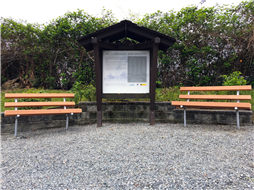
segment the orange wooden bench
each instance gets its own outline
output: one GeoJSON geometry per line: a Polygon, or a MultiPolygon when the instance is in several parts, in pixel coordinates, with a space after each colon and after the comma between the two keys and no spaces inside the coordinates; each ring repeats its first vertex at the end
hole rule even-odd
{"type": "Polygon", "coordinates": [[[50,115],[66,115],[66,130],[68,129],[69,119],[69,114],[73,115],[75,113],[82,113],[82,109],[66,109],[67,106],[75,106],[75,102],[67,102],[66,103],[65,98],[73,98],[75,94],[68,93],[62,94],[64,93],[57,93],[53,94],[49,93],[38,94],[34,93],[5,93],[5,98],[11,99],[15,99],[15,102],[6,102],[5,105],[6,108],[15,107],[15,110],[7,110],[3,113],[5,117],[10,117],[14,116],[15,118],[15,137],[17,136],[17,132],[18,118],[21,116],[29,116],[50,115]],[[17,101],[21,98],[63,98],[63,102],[19,102],[17,101]],[[30,110],[18,110],[18,107],[43,107],[46,106],[62,106],[65,108],[63,109],[50,109],[30,110]]]}
{"type": "Polygon", "coordinates": [[[183,91],[188,91],[188,95],[179,95],[180,100],[181,99],[187,99],[187,101],[172,101],[172,105],[184,108],[184,125],[186,128],[186,107],[192,107],[213,108],[218,108],[223,109],[227,108],[234,109],[236,110],[237,124],[237,129],[241,128],[240,127],[239,118],[239,109],[250,110],[251,108],[251,104],[249,103],[240,103],[240,100],[251,100],[251,95],[240,95],[239,91],[245,91],[250,90],[252,89],[251,85],[246,85],[244,86],[219,86],[191,87],[181,87],[180,90],[183,91]],[[237,95],[190,95],[190,91],[237,91],[237,95]],[[204,100],[237,100],[237,102],[200,102],[194,101],[190,102],[189,99],[204,100]]]}

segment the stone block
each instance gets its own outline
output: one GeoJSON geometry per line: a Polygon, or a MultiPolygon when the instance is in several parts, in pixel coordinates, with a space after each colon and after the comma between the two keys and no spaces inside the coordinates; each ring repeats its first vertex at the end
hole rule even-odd
{"type": "Polygon", "coordinates": [[[149,104],[147,104],[141,105],[142,109],[140,110],[143,110],[147,112],[150,112],[150,104],[148,105],[149,104]]]}
{"type": "Polygon", "coordinates": [[[251,122],[249,121],[252,121],[252,114],[247,114],[243,112],[240,111],[239,114],[240,122],[240,126],[241,124],[243,125],[247,125],[251,122]]]}
{"type": "Polygon", "coordinates": [[[84,125],[90,123],[91,118],[90,120],[89,115],[88,113],[82,113],[80,118],[78,119],[79,125],[84,125]]]}
{"type": "Polygon", "coordinates": [[[130,112],[125,112],[121,111],[123,112],[119,112],[119,118],[124,119],[130,116],[129,113],[130,112]]]}
{"type": "Polygon", "coordinates": [[[159,107],[158,105],[158,111],[161,111],[165,113],[168,112],[167,108],[168,107],[164,105],[160,105],[159,107]]]}
{"type": "Polygon", "coordinates": [[[11,117],[5,117],[2,115],[1,114],[1,119],[2,123],[10,123],[11,119],[10,121],[11,117]]]}
{"type": "Polygon", "coordinates": [[[167,117],[167,113],[163,111],[155,111],[155,118],[162,119],[166,119],[167,117]]]}
{"type": "Polygon", "coordinates": [[[125,104],[120,104],[118,107],[118,111],[127,111],[128,109],[127,110],[127,105],[125,104]]]}
{"type": "Polygon", "coordinates": [[[114,103],[113,106],[112,110],[113,112],[117,112],[119,110],[118,105],[114,103]]]}
{"type": "Polygon", "coordinates": [[[73,126],[80,125],[80,121],[77,119],[70,118],[69,121],[69,126],[73,126]]]}
{"type": "Polygon", "coordinates": [[[87,106],[85,105],[83,105],[79,107],[82,109],[82,112],[87,112],[87,106]]]}
{"type": "Polygon", "coordinates": [[[42,115],[40,116],[26,116],[30,123],[31,122],[39,122],[47,120],[51,120],[55,117],[53,116],[59,116],[57,115],[42,115]]]}
{"type": "Polygon", "coordinates": [[[173,111],[175,108],[175,106],[172,106],[170,102],[169,103],[167,106],[167,112],[173,111]]]}
{"type": "Polygon", "coordinates": [[[1,133],[14,133],[15,128],[15,124],[13,123],[7,123],[9,124],[5,123],[1,123],[1,133]]]}
{"type": "Polygon", "coordinates": [[[88,108],[93,109],[94,109],[94,106],[95,106],[96,108],[97,104],[96,102],[79,102],[78,107],[82,109],[82,112],[87,112],[87,110],[88,108]],[[89,108],[92,107],[93,107],[93,108],[89,108]]]}
{"type": "Polygon", "coordinates": [[[136,112],[136,117],[140,119],[149,119],[149,113],[148,113],[144,111],[140,111],[136,112]]]}
{"type": "Polygon", "coordinates": [[[87,106],[87,112],[96,112],[97,110],[97,106],[95,105],[89,105],[91,106],[87,106]]]}
{"type": "Polygon", "coordinates": [[[169,120],[174,120],[175,119],[174,114],[174,112],[169,112],[165,114],[167,115],[167,119],[167,120],[171,121],[169,120]]]}
{"type": "Polygon", "coordinates": [[[90,120],[91,119],[97,119],[97,111],[95,112],[88,112],[90,120]]]}
{"type": "Polygon", "coordinates": [[[105,104],[102,105],[102,110],[103,112],[108,111],[113,111],[113,105],[105,104]]]}
{"type": "Polygon", "coordinates": [[[183,113],[184,115],[183,110],[176,110],[175,108],[174,113],[174,118],[178,120],[183,120],[183,113]]]}
{"type": "Polygon", "coordinates": [[[135,104],[128,104],[127,107],[127,109],[131,112],[138,110],[137,109],[135,104]]]}

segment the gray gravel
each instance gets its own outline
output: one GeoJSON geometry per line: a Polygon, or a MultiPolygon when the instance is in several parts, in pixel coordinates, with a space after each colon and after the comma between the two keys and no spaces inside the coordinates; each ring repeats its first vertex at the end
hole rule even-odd
{"type": "Polygon", "coordinates": [[[98,129],[95,124],[91,125],[70,127],[67,132],[62,128],[18,133],[18,138],[14,139],[12,134],[2,134],[1,139],[1,174],[1,189],[80,189],[254,189],[254,156],[253,145],[254,139],[253,126],[241,126],[241,130],[236,130],[236,126],[189,125],[185,128],[182,124],[158,124],[151,126],[146,123],[124,124],[111,124],[107,123],[98,129]]]}

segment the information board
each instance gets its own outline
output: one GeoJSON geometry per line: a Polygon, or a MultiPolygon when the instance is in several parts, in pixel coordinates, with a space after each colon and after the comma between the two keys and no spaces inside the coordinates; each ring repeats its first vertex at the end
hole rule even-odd
{"type": "Polygon", "coordinates": [[[150,80],[149,75],[150,71],[149,67],[150,59],[150,55],[149,51],[108,51],[104,50],[103,53],[103,60],[102,64],[103,70],[102,76],[103,80],[103,86],[102,86],[104,94],[126,93],[133,94],[138,93],[140,94],[145,93],[149,93],[149,82],[150,80]]]}

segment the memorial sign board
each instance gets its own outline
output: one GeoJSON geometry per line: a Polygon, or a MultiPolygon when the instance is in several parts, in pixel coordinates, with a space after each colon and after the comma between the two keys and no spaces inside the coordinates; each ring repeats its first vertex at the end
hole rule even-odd
{"type": "Polygon", "coordinates": [[[120,94],[118,93],[133,94],[138,93],[140,94],[145,93],[149,93],[150,73],[149,65],[150,65],[150,51],[109,51],[105,50],[103,52],[103,56],[102,69],[103,67],[102,80],[103,85],[102,88],[102,92],[108,94],[115,93],[120,94]]]}
{"type": "Polygon", "coordinates": [[[157,63],[158,50],[165,51],[175,43],[175,39],[166,35],[138,25],[127,20],[126,20],[82,37],[78,40],[79,44],[85,48],[87,52],[93,50],[94,52],[95,73],[96,79],[96,90],[97,112],[97,125],[99,128],[102,124],[102,99],[143,98],[150,99],[150,124],[153,125],[155,116],[155,95],[156,85],[157,63]]]}

